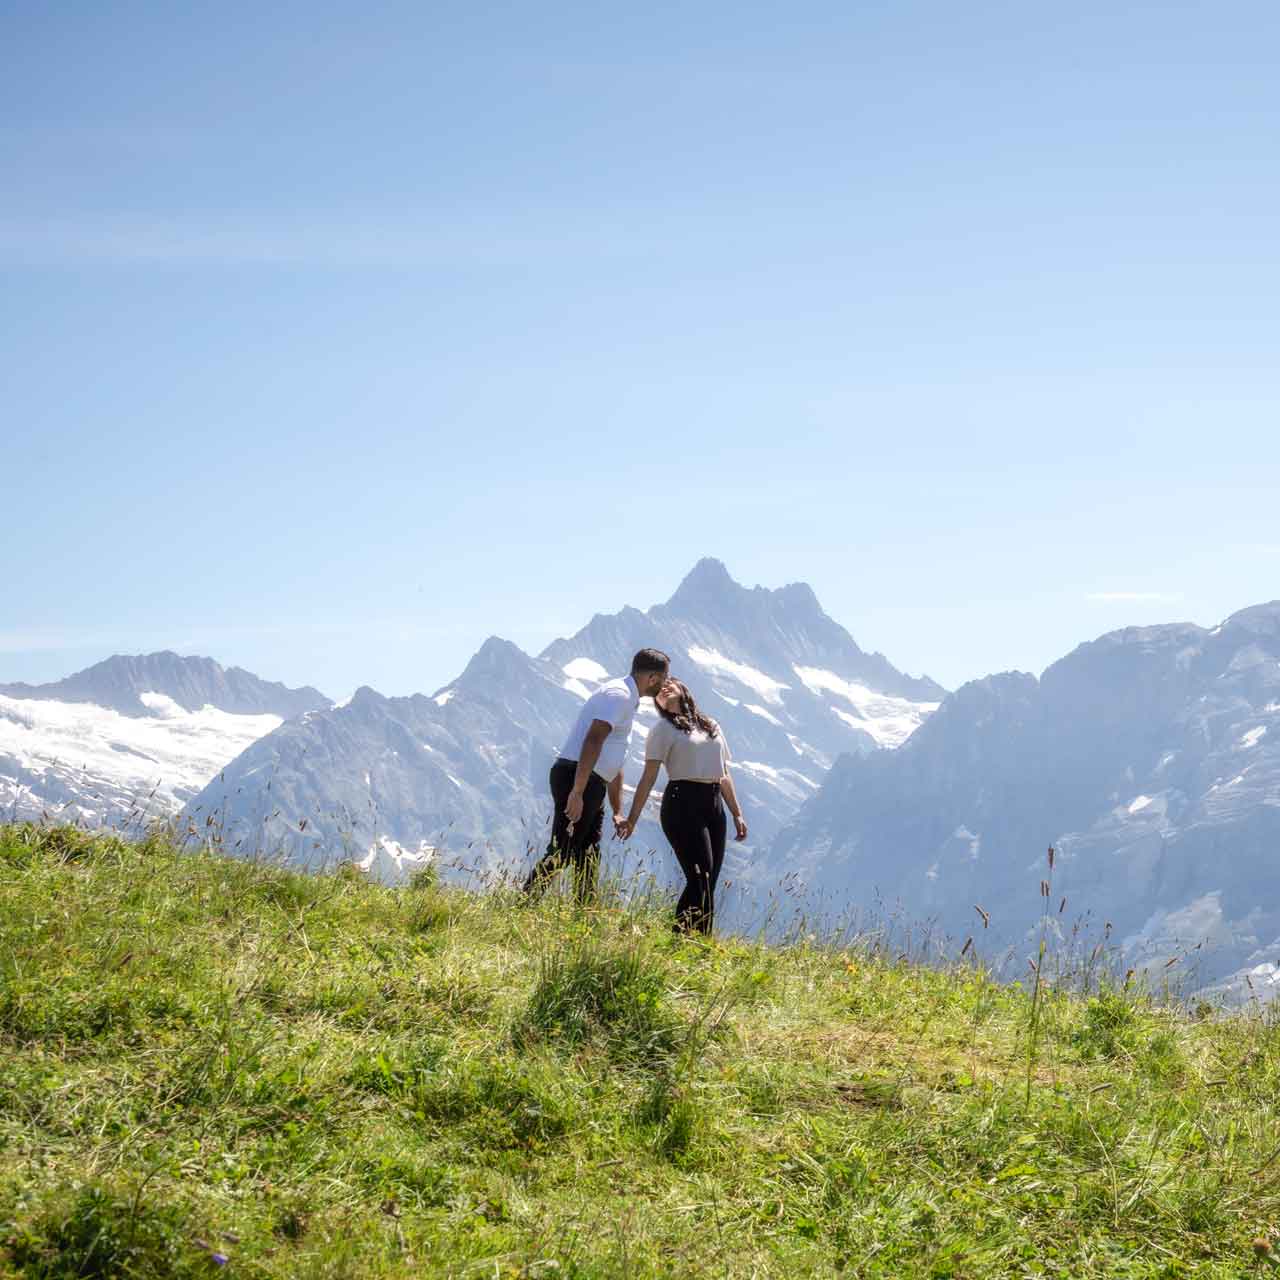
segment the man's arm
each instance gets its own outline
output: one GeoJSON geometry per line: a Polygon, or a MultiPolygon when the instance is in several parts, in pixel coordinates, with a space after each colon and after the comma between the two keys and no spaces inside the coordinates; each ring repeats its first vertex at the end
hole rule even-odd
{"type": "Polygon", "coordinates": [[[604,720],[593,720],[585,738],[577,765],[573,786],[565,807],[565,815],[571,824],[579,821],[582,815],[584,794],[587,783],[598,760],[604,743],[614,727],[604,720]]]}

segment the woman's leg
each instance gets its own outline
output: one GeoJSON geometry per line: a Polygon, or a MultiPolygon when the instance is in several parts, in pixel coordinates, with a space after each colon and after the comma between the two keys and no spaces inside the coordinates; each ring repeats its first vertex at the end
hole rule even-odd
{"type": "Polygon", "coordinates": [[[713,847],[705,812],[706,799],[698,786],[671,782],[665,790],[661,813],[662,828],[686,877],[686,885],[676,907],[676,926],[678,930],[709,933],[714,863],[713,847]]]}
{"type": "Polygon", "coordinates": [[[724,806],[718,795],[715,798],[713,812],[707,826],[707,834],[710,851],[710,869],[706,907],[705,926],[704,932],[708,934],[712,932],[714,913],[714,894],[723,865],[727,838],[727,819],[724,806]]]}

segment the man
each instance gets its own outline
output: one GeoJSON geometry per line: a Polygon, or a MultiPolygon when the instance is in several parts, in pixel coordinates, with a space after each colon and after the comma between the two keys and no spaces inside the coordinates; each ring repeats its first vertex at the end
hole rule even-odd
{"type": "Polygon", "coordinates": [[[595,895],[602,835],[604,799],[608,795],[616,831],[626,823],[622,813],[622,768],[639,699],[659,692],[668,675],[669,656],[656,649],[642,649],[634,656],[629,677],[609,681],[587,699],[561,753],[549,772],[554,815],[551,838],[545,854],[525,880],[525,892],[539,895],[555,872],[568,863],[574,868],[578,902],[585,902],[595,895]]]}

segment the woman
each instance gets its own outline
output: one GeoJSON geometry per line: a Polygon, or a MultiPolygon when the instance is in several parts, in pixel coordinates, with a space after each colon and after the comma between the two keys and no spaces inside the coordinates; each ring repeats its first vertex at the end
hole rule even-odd
{"type": "Polygon", "coordinates": [[[737,841],[745,841],[748,833],[727,764],[731,756],[722,729],[699,709],[685,684],[669,678],[653,699],[661,717],[647,737],[646,763],[621,834],[626,838],[634,831],[661,768],[665,764],[668,778],[661,807],[661,824],[688,881],[676,909],[676,930],[710,935],[712,929],[715,888],[723,861],[727,834],[723,798],[734,818],[737,841]]]}

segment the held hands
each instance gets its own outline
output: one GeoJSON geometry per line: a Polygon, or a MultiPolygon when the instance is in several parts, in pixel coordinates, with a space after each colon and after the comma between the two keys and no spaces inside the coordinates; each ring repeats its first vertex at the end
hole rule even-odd
{"type": "Polygon", "coordinates": [[[748,834],[748,829],[744,819],[741,814],[734,815],[735,830],[736,834],[735,837],[738,842],[746,841],[748,834]]]}
{"type": "Polygon", "coordinates": [[[615,838],[625,841],[630,836],[632,829],[630,821],[619,812],[613,813],[613,821],[615,838]]]}

